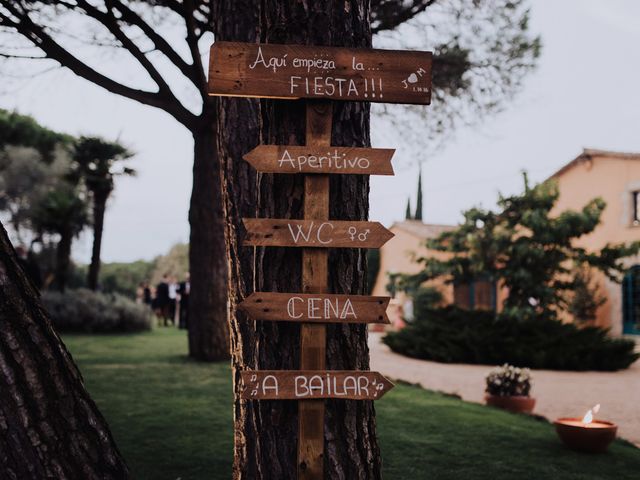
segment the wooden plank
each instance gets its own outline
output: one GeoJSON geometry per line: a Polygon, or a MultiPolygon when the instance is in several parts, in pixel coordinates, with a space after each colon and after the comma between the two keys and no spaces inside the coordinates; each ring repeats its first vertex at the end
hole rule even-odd
{"type": "Polygon", "coordinates": [[[313,220],[266,219],[245,218],[243,220],[247,233],[244,244],[246,246],[277,246],[327,248],[379,248],[395,235],[378,222],[355,221],[313,220]]]}
{"type": "MultiPolygon", "coordinates": [[[[298,403],[298,480],[321,480],[324,476],[324,422],[325,406],[323,400],[306,400],[298,403]]],[[[326,326],[321,324],[302,323],[300,333],[300,369],[324,370],[326,366],[326,326]]],[[[302,289],[304,293],[315,294],[328,293],[328,250],[304,248],[302,254],[302,289]]],[[[306,108],[306,146],[329,146],[331,141],[332,117],[333,106],[331,102],[308,101],[306,108]]],[[[329,219],[329,175],[305,175],[304,218],[324,220],[329,219]]]]}
{"type": "Polygon", "coordinates": [[[386,175],[393,175],[394,171],[390,161],[396,149],[359,148],[355,147],[328,147],[294,146],[260,145],[242,157],[258,171],[264,173],[277,173],[284,174],[307,173],[386,175]]]}
{"type": "Polygon", "coordinates": [[[268,98],[315,98],[352,101],[365,101],[389,103],[429,104],[431,95],[432,52],[287,45],[242,43],[217,41],[210,50],[209,95],[238,96],[268,98]]]}
{"type": "Polygon", "coordinates": [[[395,385],[378,372],[363,371],[311,370],[288,371],[284,370],[261,370],[259,371],[244,371],[240,373],[243,381],[241,398],[251,400],[288,400],[325,399],[330,398],[356,400],[378,400],[395,385]]]}
{"type": "Polygon", "coordinates": [[[254,320],[327,323],[371,323],[390,324],[386,311],[391,297],[384,297],[352,295],[309,294],[289,293],[254,292],[237,306],[247,313],[254,320]]]}

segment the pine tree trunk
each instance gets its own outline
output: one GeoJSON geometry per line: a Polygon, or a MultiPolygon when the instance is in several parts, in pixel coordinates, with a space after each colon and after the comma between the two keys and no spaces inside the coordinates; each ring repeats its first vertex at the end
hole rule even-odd
{"type": "Polygon", "coordinates": [[[94,194],[93,217],[93,236],[92,255],[88,273],[87,282],[89,289],[96,291],[98,287],[99,275],[101,264],[101,246],[104,224],[104,219],[107,201],[110,191],[96,191],[94,194]]]}
{"type": "MultiPolygon", "coordinates": [[[[241,157],[258,144],[305,144],[305,102],[222,98],[218,112],[219,155],[222,165],[227,227],[227,251],[230,267],[231,340],[235,387],[235,452],[234,479],[296,478],[297,438],[297,401],[239,401],[239,371],[245,369],[296,369],[299,364],[299,326],[281,322],[252,322],[234,309],[237,303],[252,291],[298,292],[301,286],[301,249],[255,249],[242,247],[241,217],[302,218],[303,180],[301,176],[256,174],[241,157]]],[[[217,40],[369,47],[371,39],[369,24],[369,2],[364,0],[313,2],[290,0],[279,2],[224,0],[218,2],[215,31],[217,40]]],[[[375,414],[372,402],[335,400],[327,402],[325,420],[325,478],[348,479],[376,479],[381,477],[381,461],[375,431],[375,414]]],[[[369,369],[366,326],[344,324],[327,326],[327,368],[332,369],[369,369]]],[[[331,219],[364,220],[368,217],[368,177],[334,175],[331,179],[331,219]]],[[[369,109],[367,104],[335,101],[332,144],[343,146],[369,146],[369,109]]],[[[365,293],[365,254],[361,250],[337,249],[330,253],[330,292],[360,294],[365,293]]]]}
{"type": "Polygon", "coordinates": [[[70,227],[60,232],[60,239],[56,248],[56,258],[55,277],[56,287],[59,291],[64,293],[67,283],[73,237],[70,227]]]}
{"type": "Polygon", "coordinates": [[[217,102],[214,98],[205,103],[205,113],[201,122],[201,128],[194,132],[194,150],[193,187],[189,215],[191,229],[189,257],[191,280],[191,291],[189,301],[189,320],[188,331],[190,356],[200,361],[217,361],[229,358],[229,343],[227,301],[227,265],[225,252],[224,223],[220,177],[220,167],[216,147],[214,108],[217,102]]]}
{"type": "Polygon", "coordinates": [[[0,224],[0,478],[13,480],[78,479],[122,480],[129,478],[128,470],[105,421],[86,391],[80,374],[67,350],[52,328],[49,320],[39,301],[37,292],[18,265],[17,259],[3,226],[0,224]]]}

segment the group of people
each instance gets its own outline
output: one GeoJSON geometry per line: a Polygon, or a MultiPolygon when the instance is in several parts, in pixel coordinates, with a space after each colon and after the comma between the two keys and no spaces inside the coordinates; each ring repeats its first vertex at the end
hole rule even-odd
{"type": "Polygon", "coordinates": [[[149,306],[160,320],[161,324],[165,326],[172,325],[178,325],[179,328],[188,329],[190,284],[190,275],[187,273],[184,280],[179,283],[175,277],[165,273],[159,283],[154,287],[147,282],[142,282],[139,286],[137,293],[137,302],[145,304],[149,306]]]}

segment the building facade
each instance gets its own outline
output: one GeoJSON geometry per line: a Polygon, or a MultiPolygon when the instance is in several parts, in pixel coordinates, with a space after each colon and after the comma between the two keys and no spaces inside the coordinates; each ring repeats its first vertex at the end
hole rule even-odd
{"type": "MultiPolygon", "coordinates": [[[[600,197],[607,203],[600,222],[594,232],[579,239],[577,245],[589,251],[599,250],[607,244],[630,243],[640,240],[640,154],[587,149],[549,178],[558,183],[559,199],[551,215],[567,210],[580,210],[594,197],[600,197]]],[[[416,220],[407,220],[393,224],[391,230],[396,236],[380,249],[380,267],[373,291],[374,295],[389,295],[389,274],[417,274],[421,267],[414,259],[425,256],[443,259],[448,254],[427,249],[424,244],[426,240],[436,237],[455,226],[426,224],[416,220]]],[[[594,324],[610,329],[613,335],[640,334],[640,257],[625,260],[628,271],[621,283],[613,282],[599,272],[593,272],[592,278],[605,302],[597,309],[594,324]]],[[[429,283],[439,289],[446,304],[454,303],[466,308],[501,309],[501,305],[508,292],[481,280],[468,285],[453,285],[439,279],[429,283]]],[[[402,325],[402,317],[410,313],[410,301],[401,293],[397,293],[391,303],[389,314],[396,327],[402,325]]],[[[562,320],[571,321],[566,315],[562,320]]]]}

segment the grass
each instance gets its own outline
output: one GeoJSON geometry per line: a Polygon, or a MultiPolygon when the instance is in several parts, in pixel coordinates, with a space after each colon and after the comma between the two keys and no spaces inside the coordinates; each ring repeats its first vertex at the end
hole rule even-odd
{"type": "MultiPolygon", "coordinates": [[[[198,364],[187,359],[185,334],[173,329],[159,329],[151,333],[104,336],[66,335],[65,341],[81,369],[90,392],[108,421],[135,478],[142,480],[168,479],[197,480],[230,478],[232,455],[231,380],[228,364],[198,364]]],[[[524,416],[510,414],[411,386],[400,384],[376,404],[380,441],[383,454],[385,479],[439,480],[480,479],[495,480],[506,479],[619,480],[640,478],[640,450],[622,441],[616,441],[605,455],[583,455],[562,447],[549,423],[524,416]]]]}

